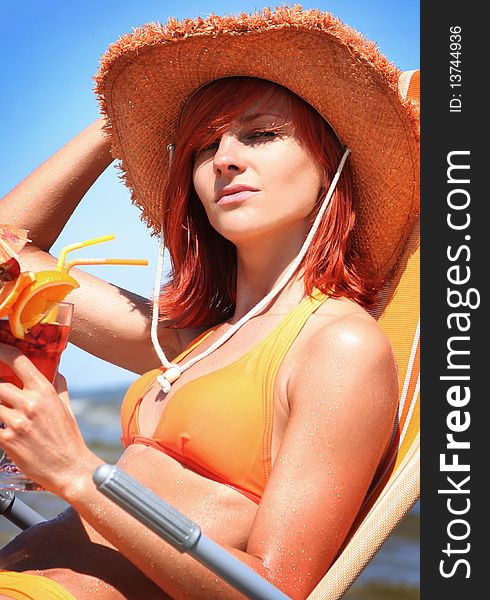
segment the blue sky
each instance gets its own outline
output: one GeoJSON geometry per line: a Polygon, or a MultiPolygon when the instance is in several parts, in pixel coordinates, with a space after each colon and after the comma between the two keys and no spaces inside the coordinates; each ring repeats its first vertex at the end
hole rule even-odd
{"type": "MultiPolygon", "coordinates": [[[[179,18],[233,13],[263,8],[266,4],[235,0],[170,2],[154,0],[120,0],[116,2],[53,0],[2,0],[0,4],[0,22],[4,25],[0,42],[0,70],[2,77],[0,100],[0,166],[0,198],[41,163],[98,116],[98,107],[92,90],[99,59],[109,44],[134,27],[150,21],[165,22],[170,15],[179,18]]],[[[118,178],[116,168],[110,167],[97,181],[75,212],[53,249],[54,255],[66,244],[109,233],[116,234],[116,240],[83,252],[83,256],[119,256],[150,259],[149,267],[98,267],[87,270],[147,297],[152,291],[158,249],[155,239],[150,239],[136,209],[130,205],[128,192],[118,178]]],[[[412,0],[331,0],[301,3],[304,8],[318,8],[331,12],[378,44],[382,52],[401,69],[419,68],[419,2],[412,0]]],[[[129,384],[136,376],[132,373],[101,361],[70,345],[64,354],[60,369],[67,378],[71,390],[129,384]]]]}

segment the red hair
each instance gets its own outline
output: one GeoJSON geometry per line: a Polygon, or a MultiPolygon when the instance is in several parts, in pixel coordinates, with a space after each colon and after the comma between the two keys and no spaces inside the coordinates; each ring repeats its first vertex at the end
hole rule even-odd
{"type": "MultiPolygon", "coordinates": [[[[214,141],[251,105],[270,97],[280,98],[286,102],[290,120],[295,135],[324,173],[324,184],[317,203],[318,209],[335,173],[344,150],[329,124],[310,105],[288,90],[268,81],[247,77],[232,77],[212,82],[192,96],[184,108],[165,192],[164,223],[163,234],[170,255],[172,270],[170,279],[163,288],[159,303],[161,317],[172,327],[203,327],[222,322],[232,315],[235,307],[236,267],[236,250],[234,245],[215,231],[210,224],[192,183],[194,152],[214,141]]],[[[315,287],[336,297],[347,297],[364,306],[372,304],[378,291],[356,270],[356,261],[350,249],[349,240],[355,217],[353,209],[350,169],[347,160],[326,212],[302,263],[302,273],[306,295],[311,293],[315,287]]]]}

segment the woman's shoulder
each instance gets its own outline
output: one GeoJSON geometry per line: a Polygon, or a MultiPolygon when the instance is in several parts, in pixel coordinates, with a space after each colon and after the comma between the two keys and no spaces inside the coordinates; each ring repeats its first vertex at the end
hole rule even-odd
{"type": "Polygon", "coordinates": [[[311,325],[306,337],[308,345],[319,346],[320,348],[325,345],[354,350],[365,350],[369,348],[380,351],[392,348],[388,338],[376,321],[366,310],[353,301],[344,298],[334,299],[324,302],[312,316],[311,325]]]}
{"type": "Polygon", "coordinates": [[[390,341],[373,317],[357,304],[349,300],[341,299],[328,299],[313,315],[296,350],[295,362],[300,367],[299,372],[308,372],[319,386],[323,380],[335,381],[339,379],[350,381],[352,386],[358,386],[386,384],[391,388],[397,387],[397,370],[396,361],[390,341]]]}
{"type": "Polygon", "coordinates": [[[303,424],[312,422],[323,423],[328,430],[330,439],[341,439],[345,436],[352,436],[352,431],[357,431],[357,439],[360,446],[366,442],[358,427],[361,423],[371,432],[372,440],[376,439],[380,449],[384,449],[387,437],[392,428],[399,397],[398,370],[390,342],[375,320],[362,308],[343,301],[332,301],[330,308],[324,306],[312,316],[308,329],[288,362],[286,389],[290,415],[303,424]]]}

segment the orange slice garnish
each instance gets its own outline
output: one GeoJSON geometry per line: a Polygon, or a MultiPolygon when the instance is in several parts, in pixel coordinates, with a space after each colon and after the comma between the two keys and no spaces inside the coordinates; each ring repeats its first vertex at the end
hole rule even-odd
{"type": "Polygon", "coordinates": [[[0,318],[1,318],[8,314],[10,310],[21,294],[26,288],[34,282],[36,278],[34,272],[24,272],[19,274],[15,280],[5,282],[0,290],[0,318]]]}
{"type": "Polygon", "coordinates": [[[35,281],[28,287],[24,289],[14,304],[9,314],[9,323],[12,334],[19,339],[23,339],[26,332],[45,318],[56,305],[60,302],[74,289],[79,287],[78,282],[64,271],[42,271],[35,274],[35,281]]]}

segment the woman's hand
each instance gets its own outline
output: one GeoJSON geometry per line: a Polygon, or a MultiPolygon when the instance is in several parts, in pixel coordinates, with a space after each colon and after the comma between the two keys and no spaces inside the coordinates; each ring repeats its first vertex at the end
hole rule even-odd
{"type": "Polygon", "coordinates": [[[0,360],[8,365],[22,381],[25,386],[21,389],[10,383],[0,383],[0,422],[6,426],[0,430],[0,445],[25,475],[46,489],[62,497],[81,480],[91,476],[92,472],[102,461],[91,452],[86,445],[71,410],[64,377],[58,376],[54,387],[25,355],[12,346],[0,344],[0,360]]]}

